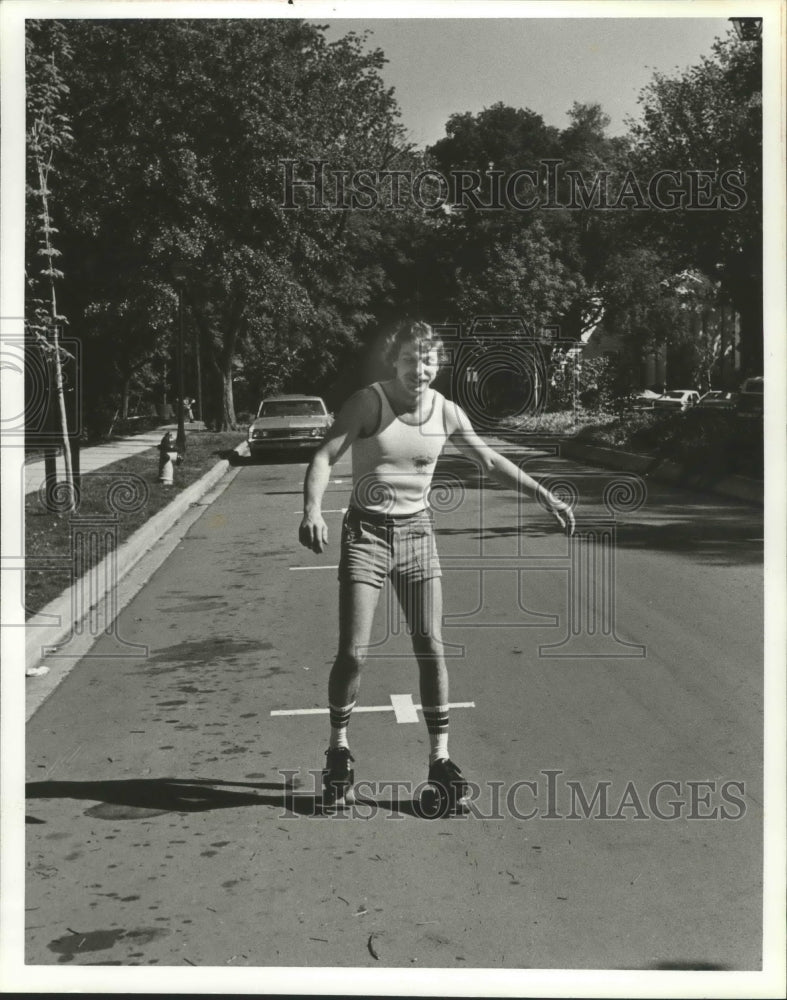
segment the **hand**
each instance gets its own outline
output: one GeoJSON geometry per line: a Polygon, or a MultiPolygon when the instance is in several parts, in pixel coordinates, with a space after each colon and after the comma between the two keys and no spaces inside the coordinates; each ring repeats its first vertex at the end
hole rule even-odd
{"type": "Polygon", "coordinates": [[[328,532],[326,523],[320,513],[312,514],[306,513],[304,516],[299,529],[299,539],[301,544],[318,554],[322,553],[323,549],[328,546],[328,532]]]}
{"type": "Polygon", "coordinates": [[[573,536],[575,531],[575,518],[571,507],[559,500],[554,496],[550,496],[547,502],[550,514],[554,517],[560,527],[565,533],[569,537],[573,536]]]}

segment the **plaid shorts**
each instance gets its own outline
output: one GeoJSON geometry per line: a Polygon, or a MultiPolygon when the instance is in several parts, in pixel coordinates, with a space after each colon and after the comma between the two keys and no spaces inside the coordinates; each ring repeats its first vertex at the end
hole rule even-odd
{"type": "Polygon", "coordinates": [[[367,512],[352,507],[347,510],[342,526],[341,551],[338,578],[344,582],[363,582],[380,589],[389,577],[395,586],[422,581],[442,576],[435,543],[431,510],[425,509],[412,515],[394,516],[367,512]]]}

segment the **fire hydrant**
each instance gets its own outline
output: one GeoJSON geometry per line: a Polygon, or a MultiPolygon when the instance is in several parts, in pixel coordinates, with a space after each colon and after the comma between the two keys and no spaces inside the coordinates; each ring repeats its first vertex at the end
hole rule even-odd
{"type": "Polygon", "coordinates": [[[166,486],[171,486],[174,482],[174,464],[180,462],[181,458],[172,439],[170,432],[166,432],[161,441],[159,447],[159,482],[166,486]]]}

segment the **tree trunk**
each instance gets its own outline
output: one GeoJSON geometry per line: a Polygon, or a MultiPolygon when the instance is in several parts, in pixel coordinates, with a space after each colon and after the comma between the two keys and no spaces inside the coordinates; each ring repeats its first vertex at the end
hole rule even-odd
{"type": "Polygon", "coordinates": [[[77,503],[72,468],[67,416],[65,402],[61,360],[57,325],[58,317],[54,279],[55,275],[54,264],[55,251],[51,244],[50,235],[52,229],[48,201],[48,175],[51,168],[52,153],[50,150],[49,163],[45,166],[41,157],[37,155],[37,163],[42,211],[43,228],[48,280],[50,295],[50,310],[55,377],[55,387],[59,414],[68,498],[68,509],[71,513],[75,512],[77,503]]]}
{"type": "Polygon", "coordinates": [[[221,410],[218,421],[220,430],[237,430],[237,421],[234,404],[233,378],[233,364],[238,338],[243,321],[246,301],[244,295],[238,295],[232,301],[222,335],[219,338],[211,327],[204,311],[196,304],[192,302],[192,309],[203,343],[208,345],[210,362],[219,377],[220,386],[221,410]]]}
{"type": "MultiPolygon", "coordinates": [[[[77,504],[77,500],[72,466],[70,445],[62,373],[62,366],[58,338],[58,331],[55,323],[53,327],[54,358],[56,387],[65,470],[65,480],[68,492],[68,511],[74,514],[77,504]]],[[[51,293],[54,301],[54,286],[51,293]]],[[[55,306],[53,301],[53,313],[55,313],[55,306]]]]}
{"type": "Polygon", "coordinates": [[[129,415],[129,404],[130,390],[131,376],[127,376],[123,378],[121,393],[120,415],[122,420],[127,420],[129,415]]]}
{"type": "Polygon", "coordinates": [[[203,412],[203,389],[201,360],[200,329],[198,325],[194,324],[193,342],[194,350],[196,385],[197,394],[196,401],[196,418],[201,421],[204,419],[203,412]]]}
{"type": "Polygon", "coordinates": [[[220,429],[223,431],[234,430],[237,428],[237,421],[234,406],[234,398],[232,376],[232,361],[230,358],[229,363],[222,369],[222,412],[220,429]]]}

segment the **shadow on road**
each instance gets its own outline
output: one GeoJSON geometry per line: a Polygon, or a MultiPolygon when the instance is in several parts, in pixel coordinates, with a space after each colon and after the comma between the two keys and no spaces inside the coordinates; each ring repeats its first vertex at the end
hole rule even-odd
{"type": "Polygon", "coordinates": [[[296,449],[283,450],[267,454],[249,455],[239,455],[235,450],[228,450],[218,453],[220,457],[228,460],[231,466],[236,466],[240,467],[247,466],[272,465],[307,464],[312,458],[312,450],[296,449]]]}
{"type": "MultiPolygon", "coordinates": [[[[714,566],[758,565],[762,563],[764,522],[762,510],[753,505],[678,486],[674,487],[628,473],[574,467],[559,458],[534,456],[539,468],[530,470],[535,478],[558,490],[558,483],[570,484],[579,498],[574,509],[578,536],[602,521],[615,521],[617,549],[647,550],[687,556],[714,566]],[[605,502],[615,484],[628,479],[639,484],[627,504],[625,494],[613,514],[605,502]]],[[[517,531],[513,493],[511,523],[504,526],[455,526],[455,514],[461,512],[461,491],[479,490],[484,486],[503,489],[481,474],[477,464],[463,457],[450,455],[440,458],[435,474],[435,488],[444,490],[443,501],[453,516],[443,524],[438,514],[436,525],[438,535],[491,538],[521,535],[539,537],[552,531],[547,514],[532,501],[533,516],[517,531]],[[451,498],[451,491],[459,491],[455,498],[451,498]]]]}
{"type": "MultiPolygon", "coordinates": [[[[579,497],[575,512],[578,534],[604,519],[609,521],[612,515],[605,504],[605,493],[616,483],[631,478],[640,482],[641,498],[616,512],[616,543],[619,550],[647,550],[687,556],[715,566],[761,565],[763,556],[763,513],[759,507],[702,492],[690,486],[672,486],[628,473],[578,467],[557,456],[540,453],[533,442],[532,462],[522,463],[537,479],[558,490],[558,483],[570,484],[579,497]]],[[[516,524],[515,497],[511,491],[482,474],[479,463],[460,455],[442,455],[435,469],[433,503],[437,513],[437,533],[445,536],[464,535],[474,540],[524,536],[540,537],[554,532],[547,512],[538,509],[518,531],[516,524]],[[454,518],[441,520],[439,507],[461,514],[461,494],[483,488],[496,492],[508,492],[512,501],[511,524],[459,527],[454,518]]],[[[229,451],[230,461],[236,465],[270,465],[303,463],[309,460],[309,454],[295,451],[246,458],[229,451]]],[[[285,495],[300,496],[300,490],[269,491],[285,495]]]]}
{"type": "MultiPolygon", "coordinates": [[[[295,786],[286,782],[232,782],[204,779],[151,778],[95,781],[48,781],[27,783],[26,796],[27,800],[62,798],[92,801],[99,803],[87,809],[85,815],[111,821],[141,819],[170,812],[186,813],[252,806],[272,807],[297,816],[312,818],[330,818],[322,812],[320,795],[296,790],[295,786]]],[[[427,819],[434,806],[429,802],[422,808],[418,800],[393,798],[384,800],[359,797],[352,808],[355,818],[371,819],[378,813],[427,819]]],[[[27,815],[26,822],[31,825],[44,822],[36,817],[27,815]]]]}
{"type": "Polygon", "coordinates": [[[732,967],[726,965],[713,963],[701,960],[688,960],[669,960],[657,962],[643,966],[637,966],[636,968],[671,971],[726,971],[732,967]]]}

